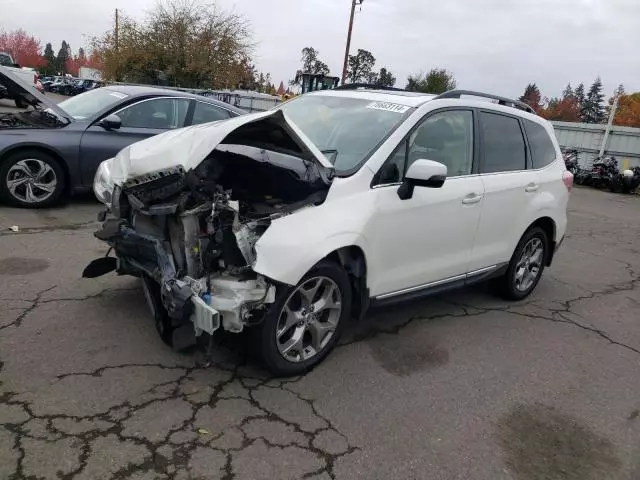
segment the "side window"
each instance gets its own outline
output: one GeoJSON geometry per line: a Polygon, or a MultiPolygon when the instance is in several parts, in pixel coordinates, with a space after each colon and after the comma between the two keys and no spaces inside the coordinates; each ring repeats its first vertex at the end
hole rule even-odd
{"type": "Polygon", "coordinates": [[[483,153],[483,164],[481,168],[481,173],[492,173],[524,170],[526,166],[526,148],[519,122],[516,118],[503,115],[485,112],[480,112],[480,128],[482,137],[483,153]]]}
{"type": "Polygon", "coordinates": [[[228,111],[214,105],[198,101],[196,101],[195,106],[194,114],[192,122],[193,125],[211,122],[230,118],[228,111]]]}
{"type": "Polygon", "coordinates": [[[532,165],[534,169],[542,168],[553,162],[556,158],[556,153],[555,148],[545,128],[534,122],[522,119],[523,120],[532,158],[532,165]]]}
{"type": "Polygon", "coordinates": [[[471,111],[465,110],[450,110],[436,113],[425,119],[409,138],[409,146],[407,158],[407,168],[415,161],[419,159],[433,160],[442,163],[447,166],[447,176],[452,177],[471,174],[473,159],[473,115],[471,111]]]}
{"type": "Polygon", "coordinates": [[[124,109],[116,114],[122,119],[122,127],[169,129],[178,128],[184,126],[185,119],[189,104],[189,99],[173,98],[162,98],[144,101],[124,109]]]}

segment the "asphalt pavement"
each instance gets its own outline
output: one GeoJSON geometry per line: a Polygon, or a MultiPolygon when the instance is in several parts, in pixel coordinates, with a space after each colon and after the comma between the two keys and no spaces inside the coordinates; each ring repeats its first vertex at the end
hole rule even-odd
{"type": "Polygon", "coordinates": [[[173,353],[157,337],[137,279],[109,275],[92,281],[80,278],[84,264],[105,253],[105,246],[92,236],[98,205],[90,199],[75,200],[65,207],[47,210],[18,210],[0,206],[0,479],[42,478],[105,479],[363,479],[610,480],[640,478],[640,198],[576,188],[571,198],[569,236],[534,295],[524,302],[506,303],[486,285],[371,313],[364,321],[352,323],[336,350],[317,368],[305,376],[283,380],[270,378],[253,359],[247,342],[240,336],[228,335],[217,339],[209,356],[202,347],[186,354],[173,353]]]}

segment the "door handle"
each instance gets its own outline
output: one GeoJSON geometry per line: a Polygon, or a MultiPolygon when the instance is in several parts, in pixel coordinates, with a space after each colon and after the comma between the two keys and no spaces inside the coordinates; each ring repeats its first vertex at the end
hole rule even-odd
{"type": "Polygon", "coordinates": [[[530,183],[525,189],[526,192],[534,192],[538,190],[540,186],[534,183],[530,183]]]}
{"type": "Polygon", "coordinates": [[[476,193],[470,193],[472,194],[468,194],[464,199],[463,197],[462,203],[466,205],[475,204],[480,202],[482,198],[482,195],[474,194],[476,193]]]}

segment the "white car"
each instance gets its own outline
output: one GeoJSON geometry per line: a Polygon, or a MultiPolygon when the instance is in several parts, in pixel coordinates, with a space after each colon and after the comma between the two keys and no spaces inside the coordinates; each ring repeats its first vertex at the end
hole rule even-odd
{"type": "Polygon", "coordinates": [[[163,339],[178,349],[193,343],[202,332],[250,330],[266,366],[276,374],[288,375],[302,373],[322,360],[336,343],[349,318],[362,316],[370,306],[394,302],[495,278],[508,298],[521,300],[532,292],[565,236],[567,221],[566,210],[573,177],[566,169],[551,125],[520,102],[475,92],[454,91],[438,96],[397,91],[342,88],[305,94],[270,111],[171,131],[129,146],[99,167],[93,190],[107,206],[97,237],[109,243],[117,256],[97,259],[84,270],[87,278],[113,271],[142,277],[145,294],[163,339]]]}

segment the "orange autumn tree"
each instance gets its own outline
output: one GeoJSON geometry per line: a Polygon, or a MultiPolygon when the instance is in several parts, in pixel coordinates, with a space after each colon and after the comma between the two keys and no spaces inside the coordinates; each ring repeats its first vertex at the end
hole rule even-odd
{"type": "Polygon", "coordinates": [[[636,127],[640,128],[640,92],[627,95],[621,95],[618,102],[618,106],[614,120],[615,125],[632,127],[636,127]]]}
{"type": "Polygon", "coordinates": [[[65,63],[65,71],[76,77],[79,75],[79,71],[81,67],[87,67],[101,70],[102,64],[98,55],[93,51],[89,57],[87,57],[83,48],[80,48],[77,55],[67,59],[65,63]]]}
{"type": "Polygon", "coordinates": [[[36,68],[45,66],[47,62],[42,55],[42,48],[39,39],[28,34],[22,28],[14,31],[8,32],[0,29],[0,51],[7,52],[13,57],[15,62],[22,66],[36,68]]]}

